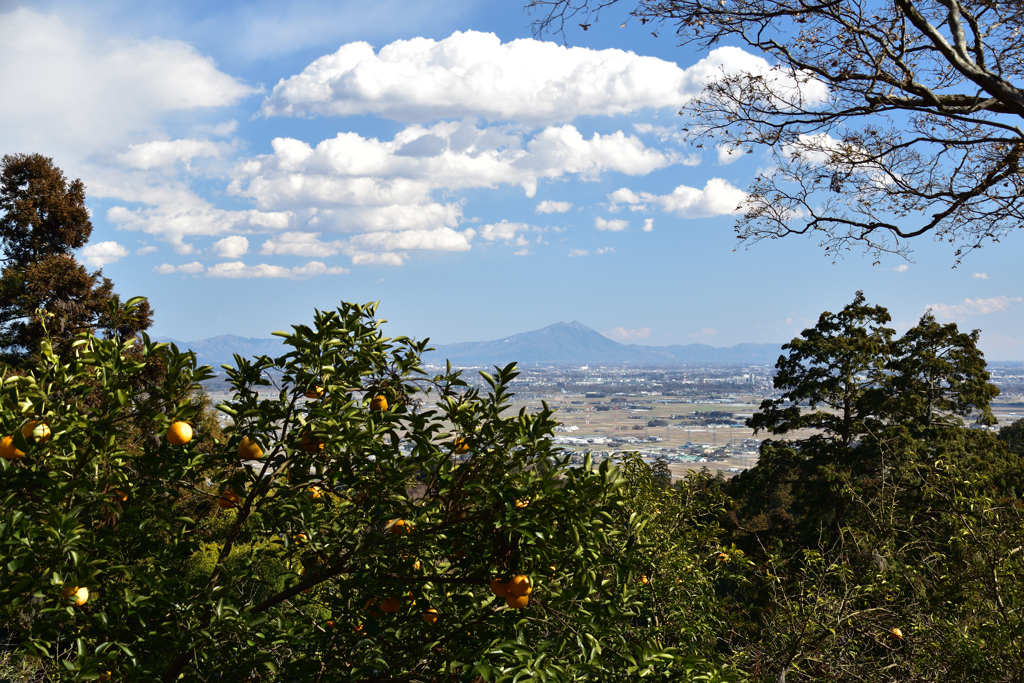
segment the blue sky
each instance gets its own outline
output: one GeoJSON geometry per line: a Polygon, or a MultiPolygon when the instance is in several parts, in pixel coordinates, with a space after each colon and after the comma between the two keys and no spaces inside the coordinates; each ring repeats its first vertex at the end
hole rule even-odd
{"type": "Polygon", "coordinates": [[[721,69],[756,68],[762,58],[728,45],[710,54],[676,46],[671,34],[624,22],[627,6],[610,9],[591,29],[536,41],[521,3],[514,0],[308,2],[131,2],[0,2],[0,84],[19,95],[0,102],[0,151],[43,153],[86,184],[95,232],[80,258],[113,279],[120,294],[148,296],[156,309],[154,333],[188,341],[228,333],[261,338],[344,301],[379,301],[390,332],[444,343],[490,339],[575,319],[621,341],[645,344],[784,342],[812,323],[821,311],[841,308],[862,288],[870,301],[889,307],[898,328],[908,328],[930,306],[940,319],[982,330],[982,345],[990,359],[1024,359],[1019,234],[970,255],[956,270],[951,248],[925,240],[916,243],[911,262],[851,253],[835,264],[810,240],[791,238],[735,251],[734,209],[757,170],[771,163],[762,151],[734,160],[714,149],[694,149],[679,137],[678,107],[721,69]]]}

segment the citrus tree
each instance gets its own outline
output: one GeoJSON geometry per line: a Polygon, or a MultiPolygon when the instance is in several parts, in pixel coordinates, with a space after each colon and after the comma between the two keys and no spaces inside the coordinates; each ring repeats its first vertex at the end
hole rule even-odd
{"type": "Polygon", "coordinates": [[[372,305],[343,304],[286,333],[280,358],[237,359],[229,373],[232,395],[218,407],[225,417],[224,438],[212,440],[193,399],[197,384],[213,374],[190,354],[143,337],[125,342],[81,335],[71,360],[61,361],[44,341],[39,366],[2,381],[0,440],[0,626],[15,634],[19,657],[58,680],[243,681],[627,680],[664,670],[682,656],[691,672],[701,672],[700,659],[667,643],[642,577],[647,570],[630,541],[642,517],[627,509],[626,478],[608,462],[574,467],[552,444],[553,412],[508,412],[513,365],[485,374],[488,392],[474,390],[452,370],[428,377],[419,364],[427,343],[383,336],[372,305]],[[138,382],[154,364],[161,368],[150,384],[138,382]]]}

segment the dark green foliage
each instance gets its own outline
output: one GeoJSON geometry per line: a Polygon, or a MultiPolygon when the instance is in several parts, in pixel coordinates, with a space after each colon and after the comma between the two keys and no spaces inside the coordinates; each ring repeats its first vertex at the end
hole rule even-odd
{"type": "Polygon", "coordinates": [[[133,315],[128,316],[109,279],[103,277],[101,271],[89,272],[74,259],[73,251],[87,244],[92,228],[85,202],[85,187],[79,179],[68,183],[60,169],[49,158],[38,155],[5,155],[0,163],[0,249],[3,255],[3,268],[0,274],[0,356],[9,364],[23,369],[32,363],[43,337],[48,336],[52,348],[61,358],[68,358],[72,341],[79,332],[97,330],[120,339],[129,339],[151,325],[151,311],[144,301],[133,308],[133,315]],[[40,310],[46,321],[37,317],[40,310]]]}

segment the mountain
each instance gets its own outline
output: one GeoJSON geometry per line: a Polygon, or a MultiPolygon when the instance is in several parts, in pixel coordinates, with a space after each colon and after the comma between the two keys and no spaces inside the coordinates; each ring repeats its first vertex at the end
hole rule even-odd
{"type": "Polygon", "coordinates": [[[513,361],[523,364],[536,363],[559,364],[631,364],[668,365],[702,363],[735,363],[774,364],[781,352],[781,344],[743,344],[722,348],[702,344],[658,346],[623,345],[576,321],[569,323],[560,322],[542,329],[514,335],[494,341],[461,343],[437,346],[435,351],[425,354],[424,362],[441,365],[448,358],[454,365],[503,365],[513,361]]]}
{"type": "MultiPolygon", "coordinates": [[[[704,363],[731,363],[774,364],[781,352],[781,344],[742,344],[721,348],[700,344],[660,346],[623,345],[578,322],[560,322],[538,330],[518,334],[497,340],[481,342],[468,342],[437,346],[435,350],[424,355],[423,362],[439,365],[450,359],[454,365],[504,365],[513,361],[522,364],[536,363],[578,365],[589,364],[624,365],[670,365],[704,363]]],[[[164,337],[156,340],[175,343],[180,349],[190,349],[195,352],[200,363],[218,368],[223,364],[234,365],[233,353],[248,357],[260,355],[276,356],[284,352],[282,341],[276,338],[264,339],[226,335],[208,339],[186,342],[164,337]]]]}
{"type": "Polygon", "coordinates": [[[233,355],[237,354],[246,357],[250,357],[262,355],[275,356],[283,354],[286,350],[280,338],[261,339],[257,338],[247,338],[234,335],[223,335],[216,337],[195,341],[184,342],[168,337],[156,337],[156,341],[173,343],[181,350],[189,349],[195,353],[200,364],[210,365],[215,369],[219,369],[222,364],[234,365],[233,355]]]}

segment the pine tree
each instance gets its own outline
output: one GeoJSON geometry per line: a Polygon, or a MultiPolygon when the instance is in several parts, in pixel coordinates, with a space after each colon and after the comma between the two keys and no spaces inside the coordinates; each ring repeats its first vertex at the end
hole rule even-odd
{"type": "Polygon", "coordinates": [[[92,225],[85,204],[85,186],[79,179],[69,182],[51,159],[38,154],[5,155],[0,163],[0,250],[3,266],[0,276],[0,359],[14,366],[24,366],[36,353],[47,327],[56,350],[63,357],[69,353],[74,336],[83,331],[102,331],[109,336],[129,338],[150,326],[152,313],[147,302],[143,302],[131,318],[119,314],[123,307],[110,279],[103,277],[101,270],[90,272],[75,260],[73,252],[86,244],[92,232],[92,225]],[[45,321],[36,314],[43,310],[45,321]]]}

